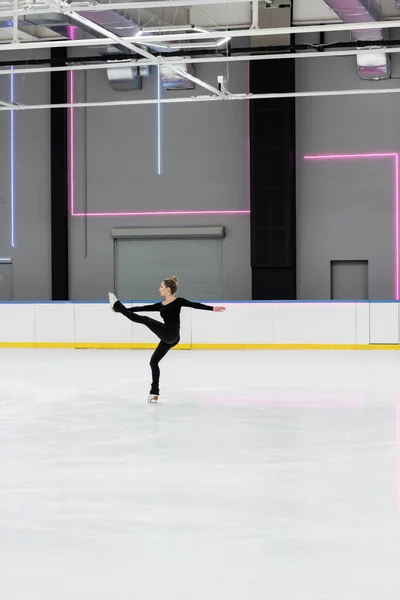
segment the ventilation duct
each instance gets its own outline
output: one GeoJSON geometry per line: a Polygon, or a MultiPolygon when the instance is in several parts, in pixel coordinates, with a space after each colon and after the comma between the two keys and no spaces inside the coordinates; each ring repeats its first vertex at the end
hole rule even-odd
{"type": "MultiPolygon", "coordinates": [[[[383,20],[383,17],[374,0],[324,0],[327,5],[331,8],[344,23],[350,23],[371,22],[383,20]]],[[[388,55],[375,48],[376,52],[367,56],[361,55],[357,55],[357,64],[359,76],[363,79],[374,80],[388,79],[390,76],[390,59],[388,55]]],[[[373,30],[356,30],[352,32],[352,39],[355,41],[365,41],[378,42],[384,39],[382,29],[378,28],[373,30]]],[[[400,0],[396,0],[400,4],[400,0]]]]}
{"type": "MultiPolygon", "coordinates": [[[[164,88],[168,90],[193,90],[195,86],[193,82],[186,79],[181,76],[177,73],[171,70],[167,65],[163,64],[159,68],[161,82],[164,88]]],[[[192,64],[187,64],[178,64],[174,65],[186,73],[194,76],[194,68],[192,64]]]]}
{"type": "MultiPolygon", "coordinates": [[[[47,14],[30,14],[28,13],[23,20],[19,19],[19,25],[33,25],[45,27],[68,39],[78,39],[101,38],[102,36],[81,24],[77,25],[69,16],[61,13],[47,14]]],[[[84,11],[79,13],[84,16],[89,20],[103,27],[109,31],[122,37],[129,36],[134,36],[141,30],[137,23],[115,11],[84,11]]],[[[124,53],[126,53],[126,47],[121,47],[124,53]]],[[[69,4],[73,8],[74,1],[69,4]]]]}
{"type": "Polygon", "coordinates": [[[107,76],[110,86],[116,91],[125,91],[142,89],[142,78],[150,78],[150,67],[148,66],[133,67],[127,66],[122,66],[117,68],[116,67],[107,69],[107,76]]]}
{"type": "MultiPolygon", "coordinates": [[[[138,34],[140,30],[139,25],[131,19],[125,16],[122,16],[118,11],[81,11],[80,14],[94,23],[103,27],[109,31],[121,37],[132,37],[138,34]]],[[[70,6],[73,10],[74,0],[71,1],[70,6]]],[[[80,4],[79,0],[77,0],[76,4],[80,4]]],[[[93,30],[89,30],[90,31],[93,35],[93,30]]],[[[78,27],[83,28],[81,24],[78,27]]]]}
{"type": "MultiPolygon", "coordinates": [[[[253,6],[253,27],[262,29],[291,27],[292,21],[292,15],[291,2],[275,2],[274,5],[265,1],[259,2],[256,14],[253,6]]],[[[259,36],[251,36],[250,43],[252,47],[256,48],[260,46],[290,46],[290,34],[281,35],[259,36]]],[[[302,0],[306,2],[310,0],[302,0]]]]}
{"type": "Polygon", "coordinates": [[[119,91],[137,90],[142,88],[142,80],[139,73],[139,69],[136,67],[127,67],[115,68],[107,69],[107,77],[110,85],[114,90],[119,91]]]}
{"type": "Polygon", "coordinates": [[[373,80],[388,79],[390,76],[390,59],[388,55],[382,52],[377,51],[372,53],[357,55],[357,65],[360,77],[366,80],[373,80]]]}
{"type": "MultiPolygon", "coordinates": [[[[28,15],[24,21],[24,25],[30,25],[43,26],[68,39],[74,40],[78,39],[101,38],[102,36],[81,24],[75,25],[73,20],[67,16],[59,13],[54,14],[28,15]]],[[[80,12],[84,16],[89,20],[103,27],[109,31],[122,37],[131,36],[135,36],[140,30],[138,24],[115,11],[103,11],[99,12],[91,11],[80,12]]],[[[113,90],[120,91],[137,90],[142,88],[142,76],[148,77],[151,73],[142,71],[135,67],[122,67],[117,69],[107,69],[106,73],[108,81],[113,90]]],[[[96,49],[102,55],[111,53],[115,54],[116,50],[120,50],[126,53],[126,47],[117,47],[101,46],[96,49]]]]}

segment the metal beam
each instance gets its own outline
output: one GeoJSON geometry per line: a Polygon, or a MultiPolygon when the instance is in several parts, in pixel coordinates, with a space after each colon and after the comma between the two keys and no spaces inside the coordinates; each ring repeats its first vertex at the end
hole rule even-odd
{"type": "Polygon", "coordinates": [[[259,26],[259,0],[253,0],[252,3],[252,28],[258,28],[259,26]]]}
{"type": "MultiPolygon", "coordinates": [[[[26,51],[24,50],[44,49],[48,49],[60,47],[86,47],[110,45],[115,45],[116,41],[109,39],[97,39],[75,40],[45,41],[32,42],[10,43],[0,43],[0,52],[5,51],[19,50],[26,51]]],[[[54,15],[54,8],[52,11],[54,15]]]]}
{"type": "MultiPolygon", "coordinates": [[[[225,57],[223,56],[210,56],[191,58],[185,58],[185,63],[195,64],[239,62],[267,60],[306,59],[316,58],[320,59],[336,57],[349,57],[351,56],[373,54],[377,50],[344,50],[320,52],[311,51],[292,53],[269,54],[257,55],[242,55],[225,57]]],[[[0,75],[20,75],[57,72],[70,71],[81,71],[102,70],[118,68],[130,66],[134,67],[143,66],[151,66],[155,62],[145,59],[138,59],[116,61],[97,64],[73,64],[65,66],[51,67],[52,66],[38,67],[33,67],[6,69],[0,69],[0,75]]],[[[386,47],[378,50],[380,52],[390,54],[396,54],[400,53],[400,47],[386,47]]],[[[172,58],[167,60],[166,64],[182,64],[182,58],[172,58]]]]}
{"type": "MultiPolygon", "coordinates": [[[[233,30],[229,32],[229,38],[288,35],[308,33],[328,32],[362,30],[369,30],[378,28],[387,29],[400,28],[400,19],[390,21],[355,23],[339,23],[327,25],[321,25],[294,27],[274,28],[233,30]]],[[[105,39],[73,40],[30,42],[25,42],[17,44],[0,44],[0,51],[36,49],[39,48],[92,46],[111,45],[122,44],[122,41],[134,43],[138,41],[136,37],[118,37],[114,40],[108,31],[104,30],[105,39]]],[[[145,38],[147,42],[155,44],[166,41],[185,40],[202,40],[211,38],[215,40],[215,28],[208,35],[203,33],[166,35],[160,36],[151,36],[141,37],[141,43],[145,38]]],[[[68,8],[65,13],[72,17],[71,11],[68,8]]],[[[154,57],[153,64],[158,64],[158,60],[154,57]]],[[[143,49],[140,53],[138,48],[134,51],[143,55],[143,49]]],[[[88,24],[93,22],[87,20],[88,24]]]]}
{"type": "Polygon", "coordinates": [[[182,97],[155,99],[132,100],[124,101],[120,100],[104,102],[99,101],[95,102],[85,102],[35,105],[17,104],[0,105],[0,112],[14,110],[20,111],[74,108],[83,108],[121,106],[147,105],[168,104],[177,104],[199,102],[206,102],[235,101],[284,98],[295,98],[345,96],[394,94],[400,94],[400,88],[372,88],[368,89],[335,90],[280,93],[256,94],[245,93],[241,94],[233,94],[227,97],[211,96],[202,96],[182,97]]]}
{"type": "Polygon", "coordinates": [[[15,16],[23,16],[33,14],[47,14],[54,13],[54,9],[48,7],[39,9],[39,5],[35,5],[28,7],[15,9],[4,9],[0,10],[0,20],[5,20],[10,19],[15,16]]]}
{"type": "MultiPolygon", "coordinates": [[[[18,31],[18,17],[15,15],[14,14],[13,21],[13,41],[14,43],[18,43],[19,42],[18,31]]],[[[14,0],[14,10],[17,10],[18,8],[18,0],[14,0]]]]}

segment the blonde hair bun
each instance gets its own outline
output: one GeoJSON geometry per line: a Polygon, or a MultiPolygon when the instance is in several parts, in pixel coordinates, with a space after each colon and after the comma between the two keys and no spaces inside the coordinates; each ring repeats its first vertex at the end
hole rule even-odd
{"type": "Polygon", "coordinates": [[[179,282],[179,281],[178,277],[174,275],[170,277],[170,280],[174,282],[177,286],[179,282]]]}

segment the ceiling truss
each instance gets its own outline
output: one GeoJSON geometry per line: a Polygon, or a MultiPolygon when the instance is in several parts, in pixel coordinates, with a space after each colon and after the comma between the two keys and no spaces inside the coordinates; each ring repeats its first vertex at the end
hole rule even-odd
{"type": "MultiPolygon", "coordinates": [[[[379,22],[343,23],[332,17],[328,23],[293,26],[291,18],[289,26],[265,26],[265,15],[272,14],[272,7],[267,14],[265,3],[256,1],[245,3],[241,0],[141,0],[134,2],[97,3],[93,1],[37,0],[9,0],[9,2],[0,2],[0,20],[12,19],[8,25],[12,32],[11,39],[5,41],[0,38],[0,58],[2,51],[21,51],[62,47],[70,48],[83,47],[93,50],[111,48],[124,49],[133,57],[121,60],[109,59],[104,51],[97,64],[88,63],[54,66],[12,68],[0,70],[0,75],[23,75],[36,73],[106,69],[115,69],[128,66],[166,66],[181,78],[189,80],[208,94],[182,98],[176,97],[159,100],[147,100],[117,101],[109,103],[83,103],[84,106],[136,105],[152,103],[191,102],[230,100],[250,100],[269,97],[301,97],[301,95],[267,95],[233,94],[219,82],[213,85],[181,69],[182,63],[225,63],[256,60],[318,58],[338,56],[349,56],[372,53],[374,48],[355,49],[297,52],[257,52],[257,39],[287,39],[297,34],[324,34],[368,30],[379,28],[388,31],[400,28],[400,14],[391,14],[389,19],[379,22]],[[90,18],[91,14],[113,11],[128,11],[133,23],[138,12],[170,9],[178,11],[183,8],[196,9],[200,6],[204,9],[226,6],[236,9],[244,4],[252,8],[250,21],[242,26],[236,24],[232,29],[227,22],[225,27],[216,22],[208,29],[185,26],[145,27],[139,25],[138,34],[127,36],[119,35],[90,18]],[[54,14],[62,15],[70,25],[90,33],[87,39],[67,39],[61,35],[54,35],[41,39],[20,28],[21,19],[54,14]],[[223,48],[215,48],[215,54],[191,55],[190,43],[197,49],[203,44],[205,49],[217,37],[223,40],[223,48]],[[161,50],[167,42],[186,49],[184,57],[169,57],[167,52],[161,50]],[[242,40],[254,43],[254,50],[235,54],[231,52],[230,44],[235,44],[236,51],[242,40]],[[217,31],[225,32],[222,37],[217,31]]],[[[0,110],[25,110],[54,108],[52,105],[29,106],[24,104],[1,102],[0,110]]],[[[381,89],[326,92],[310,92],[309,95],[345,95],[359,93],[381,93],[381,89]]],[[[400,45],[380,48],[380,52],[395,54],[400,52],[400,45]]],[[[392,88],[382,93],[396,93],[400,90],[392,88]]],[[[319,2],[324,0],[307,0],[307,2],[319,2]]],[[[56,105],[65,108],[72,105],[56,105]]]]}

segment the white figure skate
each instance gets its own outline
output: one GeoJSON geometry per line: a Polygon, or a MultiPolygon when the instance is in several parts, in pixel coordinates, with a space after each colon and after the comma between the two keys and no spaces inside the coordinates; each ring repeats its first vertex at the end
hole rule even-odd
{"type": "Polygon", "coordinates": [[[118,300],[114,293],[109,292],[109,300],[111,309],[113,309],[113,308],[115,304],[118,300]]]}
{"type": "Polygon", "coordinates": [[[150,403],[157,403],[158,401],[159,396],[158,395],[150,394],[149,395],[147,399],[147,402],[150,403]]]}

